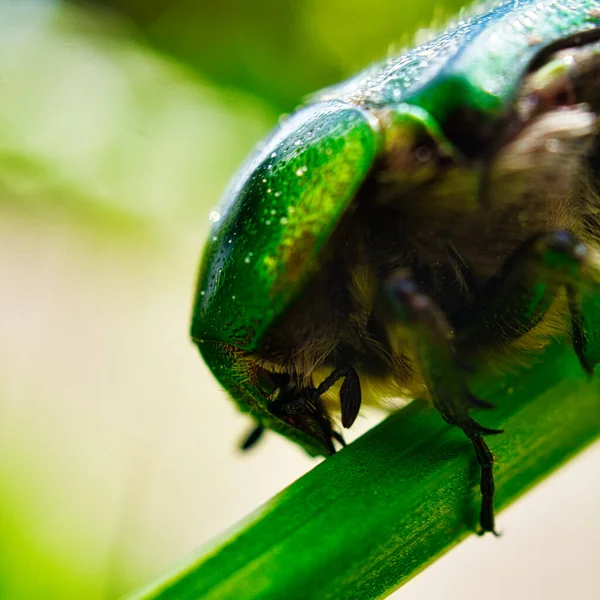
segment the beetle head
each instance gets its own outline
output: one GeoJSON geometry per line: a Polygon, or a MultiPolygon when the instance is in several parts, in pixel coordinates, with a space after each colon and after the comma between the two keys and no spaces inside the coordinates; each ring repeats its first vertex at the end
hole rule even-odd
{"type": "Polygon", "coordinates": [[[195,340],[205,361],[221,385],[226,389],[242,411],[249,413],[258,423],[283,435],[298,443],[312,456],[330,455],[335,452],[332,439],[337,437],[334,433],[328,417],[319,399],[310,388],[302,388],[296,385],[288,375],[269,371],[262,367],[251,353],[230,345],[199,340],[195,340]]]}

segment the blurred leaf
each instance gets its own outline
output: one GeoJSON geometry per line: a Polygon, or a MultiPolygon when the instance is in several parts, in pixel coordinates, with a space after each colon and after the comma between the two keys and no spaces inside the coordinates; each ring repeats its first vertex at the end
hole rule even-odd
{"type": "Polygon", "coordinates": [[[192,66],[224,87],[238,87],[268,101],[279,111],[289,111],[299,104],[303,96],[342,79],[376,59],[386,56],[390,45],[406,44],[418,26],[428,26],[434,17],[446,16],[465,3],[458,0],[425,0],[419,3],[405,0],[378,0],[372,3],[361,0],[253,0],[226,0],[219,2],[204,0],[154,0],[150,2],[123,0],[92,0],[98,5],[109,8],[130,18],[153,45],[162,52],[192,66]]]}
{"type": "Polygon", "coordinates": [[[240,94],[218,92],[173,63],[159,57],[116,22],[72,10],[54,10],[41,19],[35,10],[40,2],[30,2],[5,9],[0,27],[0,130],[0,178],[1,204],[17,197],[26,211],[45,199],[53,209],[80,204],[82,211],[122,215],[159,227],[178,225],[190,217],[203,218],[244,156],[272,124],[276,116],[258,102],[240,94]],[[91,35],[92,19],[95,35],[91,35]]]}

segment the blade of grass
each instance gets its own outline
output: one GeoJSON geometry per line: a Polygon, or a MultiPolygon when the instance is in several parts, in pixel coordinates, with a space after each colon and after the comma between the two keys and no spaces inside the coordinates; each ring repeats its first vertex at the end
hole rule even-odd
{"type": "MultiPolygon", "coordinates": [[[[273,600],[370,599],[385,597],[475,530],[479,506],[478,481],[479,475],[470,444],[457,428],[446,425],[435,411],[423,403],[416,402],[392,416],[337,455],[331,457],[269,501],[231,531],[226,540],[196,556],[170,576],[130,596],[128,600],[212,600],[239,599],[273,600]]],[[[483,425],[504,429],[506,434],[487,438],[496,457],[497,509],[507,506],[570,457],[592,442],[600,433],[600,384],[597,378],[590,382],[583,374],[569,345],[556,343],[545,355],[542,363],[505,379],[501,390],[481,395],[496,402],[498,408],[480,415],[483,425]]]]}

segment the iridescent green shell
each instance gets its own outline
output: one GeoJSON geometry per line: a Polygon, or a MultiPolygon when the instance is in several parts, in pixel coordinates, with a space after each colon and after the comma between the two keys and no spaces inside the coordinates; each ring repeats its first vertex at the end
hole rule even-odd
{"type": "Polygon", "coordinates": [[[305,108],[289,118],[242,170],[215,215],[216,222],[205,252],[194,313],[192,332],[193,338],[224,342],[248,350],[256,350],[263,334],[299,292],[307,279],[318,268],[321,251],[369,170],[377,151],[377,136],[368,115],[358,108],[338,102],[327,102],[305,108]]]}
{"type": "Polygon", "coordinates": [[[600,0],[511,0],[487,3],[434,38],[405,53],[375,65],[351,79],[314,95],[314,103],[289,116],[240,171],[214,215],[215,223],[204,254],[193,312],[192,334],[211,370],[243,410],[251,412],[255,419],[300,443],[312,454],[329,452],[322,441],[273,417],[267,410],[269,399],[248,374],[252,367],[247,357],[259,351],[265,334],[300,294],[319,266],[325,248],[345,212],[351,207],[360,186],[367,179],[390,134],[385,128],[418,119],[435,138],[466,155],[485,153],[498,126],[511,116],[512,102],[524,77],[552,51],[599,37],[600,0]],[[384,113],[395,118],[380,119],[384,113]]]}

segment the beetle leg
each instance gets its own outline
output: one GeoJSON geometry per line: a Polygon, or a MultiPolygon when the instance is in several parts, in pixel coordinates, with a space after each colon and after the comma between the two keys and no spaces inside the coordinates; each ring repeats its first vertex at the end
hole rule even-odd
{"type": "Polygon", "coordinates": [[[588,248],[567,230],[549,233],[539,234],[524,244],[503,266],[496,277],[492,278],[476,298],[470,309],[455,322],[458,330],[458,346],[461,354],[469,354],[484,345],[494,342],[509,341],[527,332],[541,321],[558,294],[566,288],[569,308],[571,315],[571,337],[575,352],[583,369],[588,375],[592,375],[594,367],[600,360],[600,320],[594,316],[600,313],[600,269],[590,258],[588,248]]]}
{"type": "Polygon", "coordinates": [[[572,321],[572,338],[574,349],[585,372],[591,376],[595,367],[600,361],[600,322],[593,316],[600,314],[600,294],[597,290],[589,290],[586,285],[581,286],[569,285],[567,291],[572,321]]]}
{"type": "Polygon", "coordinates": [[[416,284],[399,273],[391,278],[386,284],[387,295],[396,316],[406,323],[413,342],[415,358],[421,370],[428,388],[433,404],[447,422],[461,428],[473,445],[481,472],[480,486],[482,498],[480,517],[481,532],[491,532],[495,534],[493,501],[494,497],[493,456],[482,436],[502,432],[484,427],[475,421],[469,414],[474,402],[473,397],[467,387],[463,372],[456,358],[454,348],[449,338],[450,328],[442,312],[429,297],[420,292],[416,284]]]}
{"type": "Polygon", "coordinates": [[[333,371],[318,387],[316,391],[319,396],[323,394],[333,386],[339,379],[344,378],[340,391],[340,400],[341,406],[342,424],[344,428],[348,428],[352,426],[360,410],[361,404],[361,392],[359,376],[355,369],[351,367],[343,367],[333,371]]]}
{"type": "MultiPolygon", "coordinates": [[[[537,234],[528,240],[509,257],[496,275],[489,280],[476,296],[472,304],[452,320],[456,330],[456,344],[461,356],[474,354],[482,347],[502,344],[520,338],[541,322],[559,294],[581,278],[583,262],[586,254],[586,247],[568,230],[537,234]]],[[[576,294],[572,291],[571,302],[573,312],[579,303],[576,294]]]]}
{"type": "Polygon", "coordinates": [[[593,265],[587,260],[587,247],[567,230],[537,234],[521,246],[477,295],[470,308],[453,319],[457,332],[454,346],[449,340],[450,328],[444,316],[431,299],[421,293],[411,280],[397,277],[389,282],[387,291],[396,307],[396,312],[409,326],[414,337],[416,355],[434,404],[446,421],[461,427],[472,442],[481,471],[482,504],[480,522],[482,532],[494,531],[493,502],[494,493],[493,470],[493,457],[482,436],[496,431],[483,428],[468,415],[469,408],[490,407],[470,395],[464,382],[463,371],[455,356],[455,349],[461,357],[484,345],[504,342],[519,338],[541,322],[559,293],[566,288],[572,319],[573,345],[583,368],[590,374],[595,364],[600,361],[600,340],[598,323],[589,322],[600,306],[599,284],[600,278],[593,265]]]}

